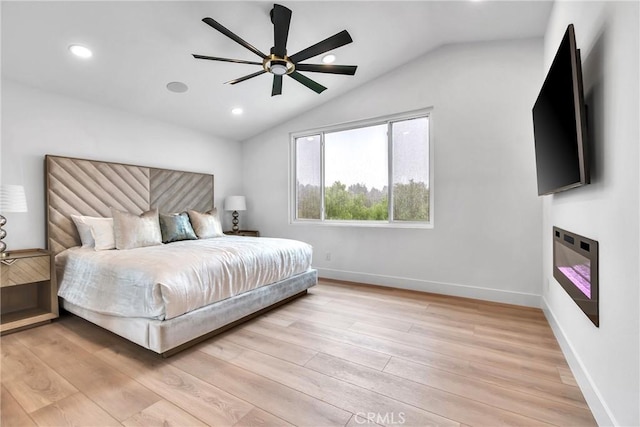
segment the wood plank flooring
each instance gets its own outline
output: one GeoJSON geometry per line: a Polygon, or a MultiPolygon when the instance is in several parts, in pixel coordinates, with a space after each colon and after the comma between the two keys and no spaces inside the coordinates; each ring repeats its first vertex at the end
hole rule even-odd
{"type": "Polygon", "coordinates": [[[51,324],[1,337],[1,426],[273,426],[358,426],[363,425],[414,426],[596,426],[595,422],[541,310],[416,292],[321,280],[307,295],[166,360],[69,313],[51,324]]]}

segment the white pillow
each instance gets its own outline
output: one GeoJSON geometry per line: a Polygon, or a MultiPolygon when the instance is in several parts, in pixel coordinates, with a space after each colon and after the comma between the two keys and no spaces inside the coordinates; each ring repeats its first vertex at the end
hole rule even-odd
{"type": "Polygon", "coordinates": [[[94,226],[98,226],[111,227],[111,232],[113,232],[113,219],[111,218],[94,217],[77,215],[72,214],[71,217],[78,231],[82,245],[82,248],[93,248],[95,245],[95,240],[92,234],[91,228],[94,226]]]}
{"type": "Polygon", "coordinates": [[[116,249],[115,241],[114,222],[112,218],[107,218],[108,221],[97,221],[92,224],[90,228],[91,230],[91,234],[94,240],[94,247],[95,251],[116,249]]]}

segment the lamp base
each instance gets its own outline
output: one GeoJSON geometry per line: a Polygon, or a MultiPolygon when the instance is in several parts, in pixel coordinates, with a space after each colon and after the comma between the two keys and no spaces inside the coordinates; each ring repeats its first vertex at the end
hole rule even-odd
{"type": "Polygon", "coordinates": [[[6,236],[7,235],[6,231],[2,228],[7,222],[6,218],[4,216],[0,215],[0,254],[3,258],[5,255],[5,251],[7,247],[6,243],[2,241],[6,236]]]}
{"type": "Polygon", "coordinates": [[[234,210],[232,214],[233,217],[232,222],[233,226],[232,227],[232,231],[236,233],[239,231],[239,218],[238,220],[239,215],[238,211],[236,211],[234,210]]]}

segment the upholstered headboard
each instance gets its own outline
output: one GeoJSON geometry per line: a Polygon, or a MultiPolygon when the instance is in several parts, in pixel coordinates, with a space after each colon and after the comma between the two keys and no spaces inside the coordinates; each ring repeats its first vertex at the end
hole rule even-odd
{"type": "Polygon", "coordinates": [[[214,208],[214,175],[105,162],[48,155],[45,158],[48,248],[55,254],[70,247],[80,245],[80,239],[70,214],[104,217],[111,217],[111,207],[137,214],[153,208],[158,208],[161,213],[178,212],[188,209],[204,211],[214,208]]]}

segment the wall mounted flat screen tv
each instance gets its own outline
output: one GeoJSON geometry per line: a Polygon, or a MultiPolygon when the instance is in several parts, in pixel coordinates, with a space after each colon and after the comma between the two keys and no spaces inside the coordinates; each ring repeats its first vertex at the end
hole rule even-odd
{"type": "Polygon", "coordinates": [[[590,183],[587,149],[587,126],[586,109],[584,101],[580,50],[576,47],[574,26],[569,24],[533,108],[533,117],[536,163],[538,194],[545,195],[584,185],[590,183]]]}

